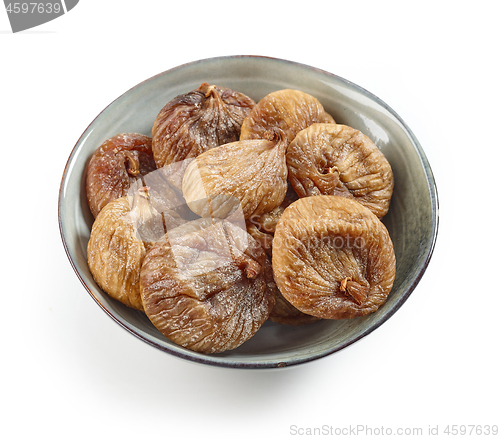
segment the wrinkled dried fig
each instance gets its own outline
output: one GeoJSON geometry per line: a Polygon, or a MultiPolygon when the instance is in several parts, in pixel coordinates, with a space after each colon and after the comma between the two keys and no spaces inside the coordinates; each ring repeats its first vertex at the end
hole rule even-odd
{"type": "Polygon", "coordinates": [[[288,325],[293,325],[295,326],[313,323],[321,320],[320,318],[304,313],[300,311],[284,298],[276,287],[276,301],[269,317],[269,320],[279,324],[288,325]]]}
{"type": "Polygon", "coordinates": [[[272,239],[277,224],[286,207],[287,207],[293,202],[298,199],[298,197],[293,188],[289,183],[283,202],[281,204],[269,212],[258,215],[252,215],[246,222],[247,230],[263,247],[267,251],[271,250],[272,246],[272,239]]]}
{"type": "MultiPolygon", "coordinates": [[[[269,212],[261,215],[253,215],[246,223],[247,230],[261,246],[266,252],[271,259],[272,257],[272,244],[276,226],[282,214],[289,205],[299,198],[289,183],[285,198],[281,205],[269,212]]],[[[311,316],[301,312],[287,301],[279,291],[273,279],[267,286],[275,291],[276,302],[271,312],[269,319],[275,323],[293,325],[301,325],[311,323],[320,320],[318,317],[311,316]]]]}
{"type": "Polygon", "coordinates": [[[211,148],[238,140],[243,120],[255,104],[251,98],[243,94],[224,87],[203,83],[199,88],[188,93],[178,96],[166,104],[159,113],[154,123],[152,131],[154,157],[158,167],[195,157],[211,148]]]}
{"type": "Polygon", "coordinates": [[[188,220],[192,214],[186,204],[181,191],[177,189],[174,185],[169,182],[169,166],[167,166],[153,171],[144,176],[139,180],[135,181],[130,187],[127,194],[132,197],[138,191],[146,191],[149,204],[158,212],[168,212],[173,211],[185,219],[188,220]]]}
{"type": "Polygon", "coordinates": [[[191,350],[206,353],[216,353],[236,348],[255,334],[268,317],[275,301],[273,292],[268,289],[267,282],[272,275],[270,263],[265,253],[246,232],[228,221],[214,221],[210,219],[201,219],[187,223],[169,232],[148,251],[141,269],[141,293],[146,314],[157,329],[175,343],[191,350]]]}
{"type": "Polygon", "coordinates": [[[335,123],[334,119],[324,109],[321,103],[314,97],[308,94],[298,90],[285,89],[270,93],[260,100],[255,106],[243,122],[241,130],[240,140],[262,138],[267,130],[273,127],[279,128],[285,132],[287,137],[288,143],[292,141],[296,134],[303,129],[316,122],[335,123]]]}
{"type": "Polygon", "coordinates": [[[131,185],[145,175],[156,169],[151,146],[152,138],[136,133],[127,133],[117,135],[105,141],[95,152],[91,158],[87,169],[86,182],[86,191],[88,203],[94,218],[106,204],[113,200],[126,195],[131,185]]]}
{"type": "Polygon", "coordinates": [[[240,208],[245,219],[268,212],[281,204],[287,191],[287,172],[285,154],[287,145],[283,131],[273,129],[266,132],[266,138],[261,139],[233,142],[210,150],[200,155],[187,167],[182,184],[182,189],[185,200],[192,211],[203,217],[226,218],[240,208]]]}
{"type": "Polygon", "coordinates": [[[394,180],[391,166],[383,154],[368,137],[356,129],[344,125],[319,123],[312,125],[298,134],[288,147],[286,156],[289,173],[289,179],[299,197],[319,195],[337,195],[354,199],[369,209],[380,218],[387,213],[392,195],[394,184],[394,180]]]}
{"type": "Polygon", "coordinates": [[[247,231],[259,244],[269,255],[272,248],[273,234],[262,231],[262,229],[259,225],[246,221],[246,227],[247,231]]]}
{"type": "Polygon", "coordinates": [[[149,202],[146,188],[142,188],[133,196],[126,196],[115,199],[109,203],[100,211],[93,224],[87,248],[87,253],[89,268],[96,282],[104,292],[128,306],[139,310],[143,309],[140,296],[139,281],[140,268],[147,249],[165,234],[168,229],[172,229],[185,222],[174,211],[157,212],[149,202]]]}
{"type": "Polygon", "coordinates": [[[366,315],[375,311],[385,302],[394,282],[396,262],[392,242],[385,226],[372,212],[357,202],[344,197],[319,195],[321,196],[301,198],[288,207],[281,217],[275,231],[272,262],[276,284],[285,299],[302,312],[325,319],[343,319],[366,315]]]}

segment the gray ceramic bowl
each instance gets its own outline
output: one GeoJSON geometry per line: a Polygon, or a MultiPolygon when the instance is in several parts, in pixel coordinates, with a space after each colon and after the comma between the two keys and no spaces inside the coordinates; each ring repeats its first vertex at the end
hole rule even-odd
{"type": "Polygon", "coordinates": [[[427,267],[435,244],[438,225],[438,204],[435,184],[431,170],[423,151],[414,135],[397,114],[377,97],[352,83],[332,74],[304,65],[273,58],[249,56],[233,56],[201,60],[177,67],[142,82],[118,98],[100,113],[83,134],[72,151],[63,174],[59,198],[59,222],[63,243],[69,259],[82,284],[101,308],[122,327],[142,340],[163,351],[198,363],[235,368],[274,368],[300,364],[334,353],[356,342],[377,328],[399,309],[415,288],[427,267]],[[213,83],[245,93],[256,101],[272,91],[287,88],[299,89],[316,97],[337,122],[351,126],[367,134],[383,152],[391,164],[395,178],[395,188],[390,209],[384,220],[394,243],[397,260],[397,271],[393,289],[386,303],[377,312],[365,317],[342,321],[322,321],[309,325],[294,327],[266,322],[254,337],[235,350],[215,355],[206,355],[189,351],[172,343],[158,332],[144,314],[126,307],[104,294],[94,281],[87,264],[86,249],[93,220],[86,201],[84,181],[85,169],[90,156],[105,139],[122,132],[136,132],[150,135],[153,122],[160,109],[171,99],[196,88],[203,82],[213,83]]]}

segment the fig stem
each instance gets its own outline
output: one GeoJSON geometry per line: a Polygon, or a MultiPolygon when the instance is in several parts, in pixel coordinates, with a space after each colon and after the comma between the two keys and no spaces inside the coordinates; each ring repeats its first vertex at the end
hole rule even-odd
{"type": "Polygon", "coordinates": [[[127,168],[127,172],[134,177],[138,175],[140,171],[139,168],[139,161],[128,151],[124,151],[124,155],[125,155],[127,159],[127,163],[128,167],[127,168]]]}
{"type": "Polygon", "coordinates": [[[357,282],[353,281],[351,277],[345,277],[341,282],[340,287],[340,291],[345,294],[351,297],[358,305],[362,305],[366,300],[368,296],[369,292],[369,288],[360,284],[357,282]]]}
{"type": "Polygon", "coordinates": [[[261,270],[261,265],[249,257],[242,255],[237,260],[239,268],[243,271],[248,279],[255,279],[259,274],[261,270]]]}
{"type": "Polygon", "coordinates": [[[214,85],[210,85],[206,82],[201,84],[198,90],[202,93],[204,94],[205,98],[208,98],[216,88],[216,86],[214,85]]]}
{"type": "Polygon", "coordinates": [[[319,174],[330,177],[334,176],[338,179],[340,174],[337,167],[331,167],[330,166],[320,169],[318,169],[319,174]]]}
{"type": "Polygon", "coordinates": [[[283,139],[284,135],[283,131],[278,128],[274,127],[272,127],[264,132],[263,136],[266,140],[270,141],[277,142],[283,139]]]}
{"type": "Polygon", "coordinates": [[[138,190],[139,195],[140,195],[149,200],[149,193],[150,187],[145,185],[141,187],[138,190]]]}
{"type": "Polygon", "coordinates": [[[216,94],[212,92],[216,91],[215,90],[215,86],[214,85],[210,85],[207,90],[205,94],[205,97],[207,98],[212,94],[216,94]]]}

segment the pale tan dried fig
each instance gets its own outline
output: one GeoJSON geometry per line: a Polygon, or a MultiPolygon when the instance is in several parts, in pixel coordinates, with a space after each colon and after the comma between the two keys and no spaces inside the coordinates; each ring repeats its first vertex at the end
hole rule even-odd
{"type": "Polygon", "coordinates": [[[196,157],[200,154],[214,147],[239,140],[242,121],[253,107],[255,103],[252,99],[243,94],[224,87],[204,83],[197,89],[176,97],[166,104],[158,114],[153,126],[152,132],[154,157],[158,167],[196,157]]]}
{"type": "Polygon", "coordinates": [[[145,312],[156,328],[173,342],[188,349],[205,353],[215,353],[234,349],[252,337],[267,319],[275,301],[274,295],[266,283],[272,276],[271,265],[265,253],[248,233],[226,220],[199,219],[186,224],[169,232],[148,251],[141,269],[141,291],[145,312]]]}
{"type": "Polygon", "coordinates": [[[392,288],[395,276],[396,261],[392,242],[387,230],[381,221],[368,209],[357,202],[347,198],[336,196],[319,195],[299,199],[288,207],[281,217],[274,234],[272,264],[276,283],[284,298],[299,310],[307,314],[326,319],[343,319],[366,315],[375,311],[385,302],[392,288]]]}
{"type": "Polygon", "coordinates": [[[127,194],[133,197],[137,191],[142,191],[143,195],[145,192],[150,205],[158,212],[169,212],[173,211],[183,218],[189,220],[192,214],[185,201],[180,190],[169,181],[169,171],[170,165],[153,171],[144,176],[139,180],[136,181],[131,185],[127,194]]]}
{"type": "Polygon", "coordinates": [[[126,133],[117,135],[105,141],[93,154],[88,165],[86,177],[86,191],[88,203],[93,216],[96,217],[100,210],[108,203],[127,194],[131,186],[147,174],[156,169],[151,146],[152,141],[150,137],[135,133],[126,133]]]}
{"type": "Polygon", "coordinates": [[[327,113],[321,103],[314,97],[299,90],[285,89],[270,93],[260,100],[244,120],[241,129],[240,140],[262,138],[267,130],[274,127],[283,130],[286,134],[288,143],[292,141],[296,134],[303,129],[314,123],[320,122],[329,123],[335,123],[333,117],[327,113]]]}
{"type": "Polygon", "coordinates": [[[143,310],[140,294],[139,277],[141,265],[147,249],[165,234],[168,229],[172,229],[185,222],[174,211],[167,211],[157,212],[148,201],[147,189],[143,188],[133,196],[126,196],[115,199],[109,203],[100,211],[93,224],[87,248],[88,265],[95,280],[102,290],[115,299],[130,307],[143,310]]]}
{"type": "Polygon", "coordinates": [[[394,185],[394,178],[390,164],[383,154],[369,138],[358,130],[344,125],[336,124],[322,124],[318,123],[310,126],[299,133],[288,147],[286,156],[289,173],[289,179],[299,197],[319,195],[337,195],[354,199],[369,209],[380,218],[388,212],[394,185]]]}
{"type": "Polygon", "coordinates": [[[182,189],[185,200],[192,211],[203,217],[226,218],[241,208],[242,215],[247,219],[254,215],[260,215],[270,211],[282,203],[287,190],[287,171],[285,157],[287,143],[283,131],[273,129],[268,131],[265,138],[261,139],[233,142],[210,150],[200,155],[187,167],[182,184],[182,189]]]}

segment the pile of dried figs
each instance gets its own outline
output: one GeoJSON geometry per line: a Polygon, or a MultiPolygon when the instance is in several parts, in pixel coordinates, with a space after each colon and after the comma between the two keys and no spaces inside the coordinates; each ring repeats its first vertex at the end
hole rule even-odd
{"type": "Polygon", "coordinates": [[[162,108],[153,124],[151,136],[133,133],[122,133],[104,141],[91,158],[86,171],[86,190],[89,207],[95,218],[87,250],[89,267],[97,284],[110,296],[128,306],[144,312],[158,330],[176,344],[201,353],[217,353],[236,348],[253,336],[268,319],[280,324],[298,325],[314,323],[322,319],[349,319],[375,312],[385,301],[393,285],[396,261],[391,239],[381,219],[389,209],[394,183],[390,163],[369,138],[354,128],[337,123],[316,98],[301,91],[288,89],[272,92],[256,103],[246,95],[224,87],[203,83],[199,88],[174,98],[162,108]]]}

